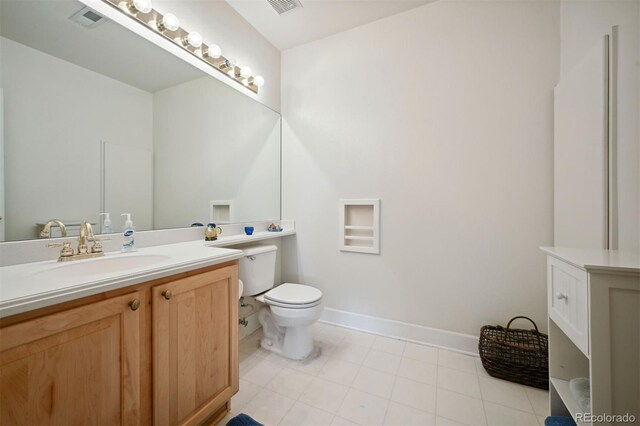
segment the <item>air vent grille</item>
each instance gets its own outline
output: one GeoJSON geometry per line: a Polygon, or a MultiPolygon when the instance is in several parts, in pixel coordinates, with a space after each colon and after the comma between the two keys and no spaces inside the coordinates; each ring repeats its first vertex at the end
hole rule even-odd
{"type": "Polygon", "coordinates": [[[276,12],[281,15],[294,9],[303,7],[299,0],[267,0],[268,2],[276,12]]]}
{"type": "Polygon", "coordinates": [[[94,10],[88,7],[85,7],[80,10],[71,16],[69,19],[87,28],[92,28],[108,20],[103,16],[94,10]]]}

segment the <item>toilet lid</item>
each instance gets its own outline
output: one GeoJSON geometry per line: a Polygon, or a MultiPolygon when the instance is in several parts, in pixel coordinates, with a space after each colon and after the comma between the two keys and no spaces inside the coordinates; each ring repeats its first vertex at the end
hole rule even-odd
{"type": "Polygon", "coordinates": [[[306,305],[317,301],[322,298],[322,292],[316,288],[305,285],[290,283],[285,283],[276,287],[264,294],[264,299],[271,301],[289,305],[306,305]]]}

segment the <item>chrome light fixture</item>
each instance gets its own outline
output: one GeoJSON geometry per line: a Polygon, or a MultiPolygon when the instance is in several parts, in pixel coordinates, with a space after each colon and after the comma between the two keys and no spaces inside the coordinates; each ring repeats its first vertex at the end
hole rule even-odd
{"type": "Polygon", "coordinates": [[[260,88],[264,86],[265,82],[264,77],[257,75],[253,77],[251,68],[246,66],[242,67],[237,66],[235,59],[222,57],[222,49],[217,44],[205,44],[202,36],[197,32],[191,32],[180,27],[180,23],[176,15],[169,13],[162,14],[152,8],[152,0],[101,0],[154,31],[225,75],[257,94],[260,88]]]}

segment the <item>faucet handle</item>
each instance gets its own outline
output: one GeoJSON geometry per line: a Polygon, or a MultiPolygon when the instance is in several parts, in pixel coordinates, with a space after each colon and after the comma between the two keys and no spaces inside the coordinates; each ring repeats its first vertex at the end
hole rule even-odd
{"type": "Polygon", "coordinates": [[[111,238],[99,238],[95,237],[91,240],[94,244],[91,248],[91,253],[100,253],[104,251],[100,242],[103,241],[111,241],[111,238]]]}
{"type": "Polygon", "coordinates": [[[47,244],[48,249],[49,248],[62,247],[60,254],[61,259],[62,258],[66,257],[70,257],[74,255],[73,249],[71,247],[71,243],[69,242],[63,242],[61,243],[51,243],[47,244]]]}

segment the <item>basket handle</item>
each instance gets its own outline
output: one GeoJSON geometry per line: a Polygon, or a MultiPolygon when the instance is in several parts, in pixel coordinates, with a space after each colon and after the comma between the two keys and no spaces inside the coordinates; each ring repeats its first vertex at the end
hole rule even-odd
{"type": "Polygon", "coordinates": [[[525,319],[531,322],[533,325],[536,331],[536,333],[539,333],[538,328],[536,324],[533,320],[528,317],[524,316],[515,316],[517,317],[513,317],[508,323],[506,328],[507,330],[509,329],[512,322],[517,319],[525,319]]]}
{"type": "MultiPolygon", "coordinates": [[[[531,322],[535,328],[536,336],[539,346],[541,346],[540,338],[540,334],[538,328],[536,324],[531,318],[524,316],[514,316],[508,323],[506,328],[507,332],[510,328],[511,323],[517,319],[525,319],[531,322]]],[[[506,338],[506,332],[502,337],[503,342],[506,338]]]]}

